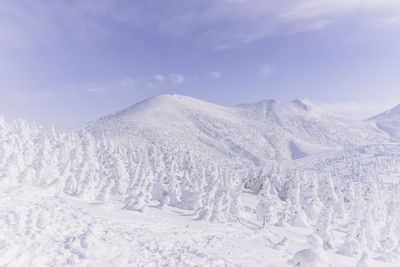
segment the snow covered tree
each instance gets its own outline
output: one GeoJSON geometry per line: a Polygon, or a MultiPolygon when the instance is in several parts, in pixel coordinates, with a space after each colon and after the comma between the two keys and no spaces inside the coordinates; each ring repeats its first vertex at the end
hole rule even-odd
{"type": "Polygon", "coordinates": [[[280,206],[280,202],[279,198],[275,195],[271,194],[271,182],[267,179],[263,184],[262,188],[259,194],[259,200],[258,204],[256,208],[256,214],[258,219],[263,221],[263,225],[270,224],[274,224],[277,220],[278,214],[278,210],[280,206]]]}
{"type": "Polygon", "coordinates": [[[317,222],[315,226],[315,232],[322,240],[324,249],[335,249],[335,241],[334,237],[332,233],[331,225],[332,219],[332,215],[333,211],[331,207],[327,205],[323,206],[318,217],[317,222]]]}
{"type": "Polygon", "coordinates": [[[104,203],[108,203],[109,201],[112,190],[112,189],[115,185],[115,181],[112,179],[108,179],[106,184],[101,188],[100,192],[96,198],[96,200],[101,202],[104,203]]]}

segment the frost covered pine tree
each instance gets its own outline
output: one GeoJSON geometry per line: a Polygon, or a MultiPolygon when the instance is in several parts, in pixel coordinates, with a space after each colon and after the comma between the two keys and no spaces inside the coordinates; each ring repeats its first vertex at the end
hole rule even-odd
{"type": "Polygon", "coordinates": [[[320,213],[317,220],[315,227],[315,232],[322,240],[324,249],[335,249],[335,241],[334,237],[332,233],[331,222],[332,224],[332,217],[333,211],[331,207],[327,205],[324,205],[321,209],[320,213]]]}
{"type": "Polygon", "coordinates": [[[205,165],[204,163],[198,165],[199,169],[196,175],[193,180],[193,190],[192,195],[193,193],[193,198],[192,209],[196,211],[203,205],[202,199],[202,195],[207,185],[206,175],[207,177],[205,165]]]}
{"type": "Polygon", "coordinates": [[[277,221],[278,217],[278,213],[277,209],[278,209],[280,205],[280,201],[277,197],[276,195],[271,194],[271,182],[268,178],[263,183],[261,191],[259,193],[259,200],[258,204],[256,208],[256,214],[258,219],[262,221],[263,221],[263,225],[269,224],[273,224],[277,221]]]}
{"type": "Polygon", "coordinates": [[[128,184],[129,176],[124,163],[123,162],[120,156],[123,154],[119,153],[113,157],[113,163],[112,176],[115,182],[115,193],[123,196],[126,192],[128,184]]]}
{"type": "Polygon", "coordinates": [[[209,219],[212,223],[212,221],[224,222],[231,218],[230,209],[231,204],[233,200],[233,195],[231,195],[232,190],[230,190],[233,185],[234,187],[233,179],[233,175],[226,169],[224,169],[219,172],[219,180],[217,190],[215,194],[213,207],[212,210],[211,215],[209,219]]]}
{"type": "Polygon", "coordinates": [[[179,178],[179,173],[177,170],[177,165],[175,161],[173,161],[171,166],[170,171],[167,175],[168,184],[167,188],[167,192],[170,199],[169,202],[171,206],[177,206],[181,203],[181,199],[182,195],[181,185],[179,181],[180,177],[179,178]]]}
{"type": "Polygon", "coordinates": [[[223,213],[222,208],[223,202],[226,197],[226,193],[223,189],[222,186],[218,186],[218,188],[216,191],[213,202],[214,202],[212,208],[210,218],[209,216],[209,221],[214,222],[214,221],[223,222],[225,221],[225,217],[223,213]]]}
{"type": "Polygon", "coordinates": [[[285,189],[286,188],[290,214],[289,224],[293,226],[309,227],[309,222],[308,224],[307,218],[303,209],[300,202],[300,180],[299,173],[296,169],[296,171],[287,173],[285,189]]]}
{"type": "Polygon", "coordinates": [[[81,171],[82,165],[83,160],[84,162],[82,147],[79,141],[78,142],[78,137],[74,134],[75,135],[71,136],[72,142],[74,144],[72,149],[71,150],[69,158],[70,158],[69,162],[67,163],[69,166],[69,171],[67,174],[64,190],[64,192],[70,195],[77,195],[78,191],[79,181],[78,172],[81,171]]]}
{"type": "Polygon", "coordinates": [[[308,180],[305,184],[305,188],[303,194],[303,205],[306,215],[311,222],[315,222],[322,206],[323,205],[318,196],[318,192],[319,190],[317,180],[318,180],[317,175],[313,172],[308,174],[308,180]]]}
{"type": "Polygon", "coordinates": [[[357,239],[357,235],[360,230],[360,226],[363,210],[364,209],[363,204],[362,194],[359,186],[354,188],[354,200],[352,206],[350,217],[347,223],[347,230],[346,235],[338,247],[338,253],[343,255],[350,256],[356,255],[361,253],[362,249],[358,240],[357,239]]]}
{"type": "Polygon", "coordinates": [[[96,200],[102,203],[108,203],[110,199],[110,196],[115,185],[115,181],[113,179],[109,178],[106,183],[101,189],[97,197],[96,196],[96,200]]]}
{"type": "Polygon", "coordinates": [[[59,170],[57,164],[57,158],[55,154],[55,148],[51,146],[51,142],[50,138],[47,133],[43,133],[40,137],[38,141],[38,148],[37,159],[35,163],[35,167],[37,176],[36,184],[38,185],[47,186],[51,184],[58,179],[59,179],[60,175],[59,170]]]}
{"type": "Polygon", "coordinates": [[[147,209],[147,206],[152,199],[152,195],[154,183],[154,175],[152,171],[148,167],[144,166],[141,175],[142,175],[141,179],[141,183],[138,183],[137,186],[128,189],[128,194],[124,201],[124,209],[134,210],[146,213],[147,209]]]}
{"type": "Polygon", "coordinates": [[[201,201],[202,205],[196,212],[198,215],[198,220],[202,220],[209,221],[211,217],[213,208],[215,202],[214,202],[218,189],[218,182],[219,172],[216,166],[212,164],[208,166],[207,177],[208,175],[207,184],[204,188],[201,198],[201,201]]]}
{"type": "Polygon", "coordinates": [[[240,180],[240,175],[234,171],[229,174],[230,180],[229,182],[230,186],[228,190],[228,193],[231,199],[230,198],[229,209],[229,214],[234,217],[239,218],[242,216],[243,207],[241,199],[243,187],[243,183],[241,179],[240,180]]]}
{"type": "Polygon", "coordinates": [[[18,178],[20,175],[20,170],[19,166],[20,158],[20,154],[16,151],[12,153],[11,153],[6,162],[3,173],[3,176],[7,182],[11,184],[15,184],[18,183],[18,178]]]}

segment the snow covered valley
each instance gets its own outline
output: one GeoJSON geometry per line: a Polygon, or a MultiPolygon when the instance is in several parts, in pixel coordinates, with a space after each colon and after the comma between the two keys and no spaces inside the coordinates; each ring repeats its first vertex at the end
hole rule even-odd
{"type": "Polygon", "coordinates": [[[157,97],[68,132],[58,132],[53,129],[47,130],[23,121],[7,122],[0,118],[0,266],[316,266],[400,266],[400,146],[394,124],[399,118],[398,112],[389,112],[364,122],[350,122],[321,110],[315,105],[305,100],[282,103],[267,101],[228,108],[187,97],[174,95],[157,97]]]}

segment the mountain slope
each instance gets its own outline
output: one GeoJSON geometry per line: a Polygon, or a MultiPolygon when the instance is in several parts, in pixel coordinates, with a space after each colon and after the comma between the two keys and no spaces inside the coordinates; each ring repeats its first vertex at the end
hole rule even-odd
{"type": "Polygon", "coordinates": [[[326,151],[347,149],[366,144],[386,142],[390,139],[387,134],[370,124],[362,122],[351,122],[322,110],[317,106],[307,100],[301,99],[286,103],[282,103],[272,100],[263,101],[252,104],[245,104],[232,107],[224,107],[190,97],[178,95],[161,95],[146,100],[121,111],[102,118],[82,127],[96,136],[105,136],[122,143],[137,142],[176,147],[180,147],[208,155],[213,157],[233,160],[237,159],[246,160],[257,165],[270,160],[284,160],[295,159],[326,151]]]}
{"type": "Polygon", "coordinates": [[[397,106],[391,109],[369,119],[366,121],[374,123],[378,128],[386,132],[395,140],[399,140],[400,138],[400,105],[397,106]]]}

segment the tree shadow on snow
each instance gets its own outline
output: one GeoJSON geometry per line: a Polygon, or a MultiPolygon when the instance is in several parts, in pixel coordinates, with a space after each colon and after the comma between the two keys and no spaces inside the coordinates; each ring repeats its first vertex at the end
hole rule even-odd
{"type": "Polygon", "coordinates": [[[248,220],[242,218],[238,218],[238,220],[237,221],[242,225],[256,232],[260,231],[265,228],[261,225],[258,225],[248,220]]]}

